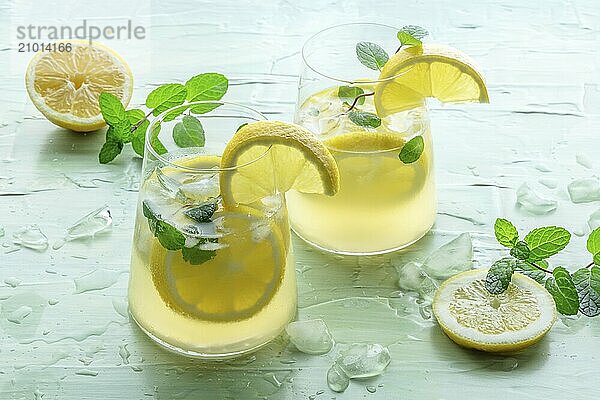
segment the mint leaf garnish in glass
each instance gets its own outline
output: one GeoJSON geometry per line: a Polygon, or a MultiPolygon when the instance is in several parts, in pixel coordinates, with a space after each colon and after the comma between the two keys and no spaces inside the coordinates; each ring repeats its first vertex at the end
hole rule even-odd
{"type": "Polygon", "coordinates": [[[376,128],[381,125],[381,119],[375,114],[369,112],[359,111],[350,111],[348,114],[348,118],[355,124],[360,126],[376,128]]]}
{"type": "Polygon", "coordinates": [[[356,46],[356,53],[359,60],[362,64],[371,69],[376,70],[381,70],[389,58],[387,52],[377,44],[369,42],[359,42],[356,46]]]}
{"type": "Polygon", "coordinates": [[[399,154],[399,158],[402,162],[406,164],[410,164],[416,162],[420,157],[424,150],[424,141],[423,137],[419,135],[420,136],[416,136],[407,142],[402,148],[399,154]]]}

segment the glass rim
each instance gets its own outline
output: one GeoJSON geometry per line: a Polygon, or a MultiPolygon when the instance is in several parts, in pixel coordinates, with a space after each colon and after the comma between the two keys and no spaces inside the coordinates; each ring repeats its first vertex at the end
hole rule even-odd
{"type": "Polygon", "coordinates": [[[385,82],[393,80],[409,71],[411,68],[407,69],[407,70],[390,77],[383,79],[362,79],[354,81],[335,77],[322,72],[315,66],[308,61],[307,49],[311,44],[312,41],[325,32],[335,29],[353,26],[375,26],[393,29],[399,32],[399,28],[386,24],[371,22],[350,22],[352,23],[347,23],[329,26],[311,35],[303,44],[301,51],[302,60],[307,67],[321,77],[339,82],[351,84],[369,84],[385,82]]]}
{"type": "MultiPolygon", "coordinates": [[[[187,171],[198,173],[213,173],[233,171],[239,168],[245,167],[258,161],[267,155],[272,146],[270,146],[259,156],[242,164],[232,166],[224,168],[220,166],[217,168],[198,168],[180,165],[170,160],[157,152],[150,144],[150,140],[152,128],[158,123],[163,121],[164,117],[170,112],[181,107],[190,107],[194,105],[219,103],[223,106],[229,106],[251,112],[257,115],[259,119],[255,121],[264,121],[268,120],[266,116],[259,111],[247,106],[238,103],[218,100],[203,100],[199,101],[186,102],[177,106],[171,107],[152,119],[146,131],[144,143],[144,148],[158,160],[163,163],[177,169],[187,171]]],[[[209,115],[212,110],[207,113],[201,114],[205,117],[211,118],[220,117],[213,115],[209,115]]],[[[244,118],[241,116],[230,116],[230,118],[244,118]]],[[[219,118],[225,118],[228,116],[223,116],[219,118]]]]}

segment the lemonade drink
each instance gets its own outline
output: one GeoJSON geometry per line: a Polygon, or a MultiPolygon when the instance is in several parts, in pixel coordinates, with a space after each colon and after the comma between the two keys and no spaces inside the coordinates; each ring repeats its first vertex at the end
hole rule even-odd
{"type": "Polygon", "coordinates": [[[296,313],[296,289],[294,265],[290,249],[289,232],[285,202],[282,194],[265,197],[251,204],[225,208],[219,200],[219,175],[220,157],[195,155],[170,160],[168,165],[157,165],[151,169],[140,190],[140,202],[136,219],[129,289],[129,307],[131,314],[140,327],[157,342],[170,349],[187,355],[220,358],[238,355],[256,349],[276,337],[296,313]],[[214,214],[204,223],[189,217],[190,204],[216,204],[214,214]]]}
{"type": "MultiPolygon", "coordinates": [[[[338,95],[338,87],[332,87],[311,95],[299,104],[295,122],[306,127],[318,136],[329,149],[336,160],[340,173],[340,189],[334,197],[290,191],[287,196],[291,225],[295,232],[302,238],[318,247],[338,253],[353,254],[370,254],[381,253],[408,246],[423,236],[433,225],[436,213],[436,204],[431,137],[426,109],[422,107],[389,115],[383,118],[379,127],[373,128],[360,126],[352,122],[347,115],[348,106],[343,104],[338,95]],[[405,164],[399,158],[399,153],[406,142],[420,134],[424,140],[424,151],[416,162],[405,164]]],[[[359,106],[361,110],[375,113],[372,97],[365,97],[365,102],[359,106]]],[[[367,93],[372,91],[372,85],[358,85],[367,93]]]]}

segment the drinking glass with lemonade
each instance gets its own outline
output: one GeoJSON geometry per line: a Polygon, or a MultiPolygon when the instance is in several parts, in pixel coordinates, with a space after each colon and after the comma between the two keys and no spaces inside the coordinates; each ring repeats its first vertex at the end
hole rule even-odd
{"type": "Polygon", "coordinates": [[[173,118],[173,109],[165,111],[149,125],[134,235],[129,288],[129,308],[134,320],[148,336],[167,349],[190,356],[206,358],[227,358],[255,350],[276,337],[295,316],[297,299],[295,270],[290,243],[290,233],[284,193],[289,188],[332,195],[337,189],[337,171],[334,160],[324,147],[308,132],[288,124],[266,121],[263,115],[249,108],[232,103],[196,102],[185,105],[190,111],[173,118]],[[171,139],[171,132],[178,129],[202,131],[204,142],[191,147],[178,147],[171,139]],[[300,167],[291,172],[281,166],[292,162],[300,167]],[[160,136],[161,146],[152,139],[160,136]]]}
{"type": "MultiPolygon", "coordinates": [[[[482,78],[465,55],[449,47],[416,43],[400,46],[400,29],[378,24],[357,23],[330,27],[309,38],[302,50],[304,65],[300,78],[295,122],[311,130],[334,156],[340,170],[340,190],[334,197],[291,191],[287,195],[291,227],[301,238],[319,248],[339,254],[372,254],[385,253],[409,246],[427,233],[434,223],[436,214],[436,197],[432,142],[426,98],[433,96],[444,102],[489,101],[482,78]],[[384,49],[395,50],[401,47],[396,53],[389,57],[384,49]]],[[[414,30],[419,27],[412,27],[411,34],[423,37],[414,30]]]]}

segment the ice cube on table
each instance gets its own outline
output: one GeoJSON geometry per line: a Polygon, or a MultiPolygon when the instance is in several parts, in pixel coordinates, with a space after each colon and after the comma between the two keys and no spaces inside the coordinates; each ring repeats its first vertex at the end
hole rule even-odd
{"type": "Polygon", "coordinates": [[[343,392],[349,385],[349,378],[337,363],[334,363],[330,368],[327,373],[327,382],[330,389],[336,392],[343,392]]]}
{"type": "Polygon", "coordinates": [[[600,201],[600,181],[596,178],[588,178],[576,180],[570,183],[567,188],[572,202],[575,203],[587,203],[596,201],[600,201]]]}
{"type": "Polygon", "coordinates": [[[421,285],[425,276],[425,275],[422,269],[422,264],[412,261],[401,266],[395,267],[398,275],[398,284],[401,289],[408,291],[417,291],[421,285]]]}
{"type": "Polygon", "coordinates": [[[48,246],[48,240],[44,233],[40,229],[37,225],[27,225],[19,230],[13,234],[13,243],[18,245],[40,251],[46,250],[48,246]]]}
{"type": "Polygon", "coordinates": [[[443,280],[460,272],[472,269],[473,251],[472,241],[469,233],[464,233],[449,242],[443,245],[432,253],[423,263],[423,269],[425,273],[435,279],[443,280]]]}
{"type": "Polygon", "coordinates": [[[532,189],[527,183],[523,183],[517,190],[517,204],[523,209],[534,215],[544,215],[556,210],[558,204],[557,201],[545,198],[532,189]]]}
{"type": "Polygon", "coordinates": [[[380,375],[387,367],[391,361],[391,357],[389,351],[386,347],[376,343],[372,344],[358,343],[352,345],[348,348],[340,353],[335,362],[349,379],[358,378],[365,378],[380,375]]]}
{"type": "Polygon", "coordinates": [[[592,231],[600,227],[600,209],[597,210],[591,214],[588,220],[588,224],[590,228],[592,231]]]}
{"type": "Polygon", "coordinates": [[[53,249],[57,250],[64,245],[64,243],[74,240],[84,238],[94,237],[98,233],[105,231],[111,227],[113,219],[108,205],[103,205],[103,206],[91,212],[83,217],[74,224],[66,229],[66,232],[63,238],[53,245],[53,249]]]}
{"type": "Polygon", "coordinates": [[[322,319],[315,319],[311,320],[294,321],[287,325],[286,330],[291,342],[295,345],[298,350],[304,353],[311,354],[324,354],[330,351],[334,343],[331,333],[330,333],[326,324],[322,319]]]}

